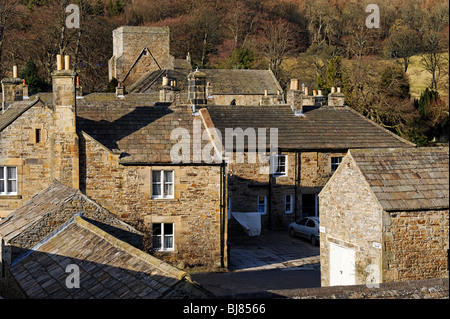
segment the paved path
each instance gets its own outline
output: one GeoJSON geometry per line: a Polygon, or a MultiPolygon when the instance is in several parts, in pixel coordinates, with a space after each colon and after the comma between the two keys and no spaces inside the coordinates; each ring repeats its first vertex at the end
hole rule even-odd
{"type": "Polygon", "coordinates": [[[233,271],[249,271],[273,269],[282,269],[286,270],[298,267],[306,267],[310,269],[320,269],[319,263],[320,261],[320,250],[318,246],[313,246],[308,242],[300,238],[292,238],[284,231],[264,232],[260,237],[248,237],[242,236],[230,238],[231,247],[230,248],[230,265],[229,269],[233,271]]]}
{"type": "Polygon", "coordinates": [[[230,263],[229,272],[221,273],[214,273],[192,274],[191,278],[219,297],[225,297],[259,293],[265,293],[278,290],[320,287],[320,269],[319,258],[320,250],[318,246],[313,246],[308,242],[299,238],[290,238],[286,231],[275,231],[271,232],[264,232],[260,237],[236,236],[230,239],[230,263]]]}

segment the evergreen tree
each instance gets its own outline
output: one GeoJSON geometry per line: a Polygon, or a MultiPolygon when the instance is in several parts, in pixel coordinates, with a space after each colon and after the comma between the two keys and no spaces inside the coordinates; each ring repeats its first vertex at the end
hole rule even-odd
{"type": "Polygon", "coordinates": [[[38,69],[36,65],[33,60],[28,60],[23,71],[19,76],[23,79],[25,79],[26,84],[27,84],[29,89],[29,93],[31,94],[50,91],[50,85],[40,78],[38,73],[38,69]]]}

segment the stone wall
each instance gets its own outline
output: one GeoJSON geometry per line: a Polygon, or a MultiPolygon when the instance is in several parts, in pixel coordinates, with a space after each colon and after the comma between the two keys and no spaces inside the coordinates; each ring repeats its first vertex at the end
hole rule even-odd
{"type": "Polygon", "coordinates": [[[283,101],[283,97],[280,95],[270,95],[266,97],[262,94],[219,94],[213,93],[213,103],[216,105],[231,105],[232,101],[236,106],[244,106],[267,105],[272,105],[281,104],[283,101]]]}
{"type": "Polygon", "coordinates": [[[321,152],[306,152],[298,153],[298,160],[296,152],[281,152],[280,154],[287,155],[288,176],[273,177],[271,181],[267,173],[269,169],[268,164],[263,164],[258,161],[255,163],[249,162],[248,154],[245,152],[243,163],[232,163],[228,165],[230,175],[228,180],[229,184],[228,192],[231,197],[231,208],[233,212],[257,212],[257,195],[266,195],[268,204],[271,199],[271,212],[262,216],[263,227],[269,227],[269,215],[272,215],[271,226],[275,228],[279,227],[286,228],[289,224],[302,216],[302,194],[317,194],[332,175],[331,166],[331,156],[344,156],[344,153],[321,152]],[[293,195],[293,210],[290,214],[286,214],[285,207],[285,195],[293,195]],[[298,182],[298,169],[301,169],[300,180],[300,185],[298,182]],[[294,210],[296,206],[297,214],[294,210]]]}
{"type": "Polygon", "coordinates": [[[223,298],[234,299],[331,299],[381,299],[385,300],[414,299],[449,299],[449,278],[437,278],[439,279],[418,280],[414,281],[387,283],[383,283],[376,287],[368,287],[365,285],[339,286],[297,289],[277,290],[224,296],[223,298]]]}
{"type": "Polygon", "coordinates": [[[170,53],[170,33],[168,27],[136,27],[126,26],[113,30],[113,56],[109,63],[109,78],[115,78],[122,82],[126,77],[125,86],[135,81],[138,77],[146,72],[150,72],[162,69],[174,69],[174,58],[170,53]],[[142,52],[146,47],[149,51],[142,52]]]}
{"type": "Polygon", "coordinates": [[[82,188],[88,196],[92,198],[125,221],[144,233],[144,249],[151,252],[151,229],[153,223],[174,223],[175,239],[175,252],[152,252],[156,257],[175,265],[190,266],[221,267],[220,197],[220,166],[196,166],[192,165],[180,166],[148,166],[120,165],[118,156],[111,153],[87,134],[83,134],[82,141],[82,188]],[[174,170],[174,199],[152,199],[151,192],[151,175],[152,169],[163,170],[174,170]]]}
{"type": "Polygon", "coordinates": [[[52,110],[42,103],[38,102],[2,131],[0,133],[0,166],[17,166],[17,182],[18,194],[13,196],[0,196],[0,217],[5,216],[21,206],[26,201],[38,192],[49,186],[58,167],[53,166],[49,155],[52,153],[52,146],[50,142],[50,138],[54,131],[52,110]],[[36,144],[36,129],[41,129],[41,141],[36,144]]]}
{"type": "Polygon", "coordinates": [[[345,157],[332,180],[326,186],[319,195],[320,213],[320,226],[325,229],[320,235],[320,242],[321,282],[322,286],[330,286],[330,273],[332,265],[330,265],[330,244],[332,243],[355,251],[355,284],[365,284],[374,280],[379,281],[379,276],[371,277],[380,273],[381,257],[381,250],[377,244],[381,244],[382,240],[381,230],[382,224],[382,210],[353,160],[349,157],[345,157]]]}
{"type": "Polygon", "coordinates": [[[449,239],[449,210],[442,210],[399,212],[395,212],[385,213],[384,224],[384,236],[385,248],[383,252],[383,282],[400,281],[444,277],[448,277],[448,259],[449,239]]]}
{"type": "Polygon", "coordinates": [[[351,157],[345,157],[334,177],[320,193],[320,222],[325,231],[321,235],[321,278],[322,286],[330,286],[330,273],[332,265],[330,265],[330,243],[353,249],[355,253],[355,262],[356,284],[415,280],[444,277],[448,277],[448,258],[447,251],[449,247],[449,210],[396,212],[385,212],[380,205],[351,157]]]}

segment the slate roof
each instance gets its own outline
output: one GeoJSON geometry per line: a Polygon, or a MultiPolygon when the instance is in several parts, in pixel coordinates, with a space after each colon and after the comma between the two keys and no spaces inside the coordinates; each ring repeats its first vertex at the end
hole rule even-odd
{"type": "Polygon", "coordinates": [[[248,128],[254,128],[257,133],[257,128],[266,128],[267,136],[266,141],[268,146],[270,140],[268,136],[270,128],[278,128],[278,144],[280,148],[288,150],[344,150],[352,148],[412,147],[413,144],[401,138],[372,122],[348,107],[340,107],[324,106],[317,108],[304,107],[304,117],[295,116],[289,105],[277,105],[273,106],[208,106],[208,112],[215,127],[221,131],[223,137],[226,128],[240,128],[244,130],[248,128]]]}
{"type": "MultiPolygon", "coordinates": [[[[192,144],[193,136],[194,117],[191,108],[187,106],[148,105],[124,101],[108,102],[87,100],[77,103],[77,128],[85,132],[110,150],[119,150],[122,154],[120,159],[121,163],[172,163],[170,152],[173,146],[178,143],[181,137],[171,138],[172,131],[177,128],[187,130],[192,144]]],[[[197,118],[200,124],[201,120],[197,118]]]]}
{"type": "MultiPolygon", "coordinates": [[[[268,94],[277,94],[277,91],[283,92],[273,74],[270,70],[227,69],[202,69],[198,71],[206,73],[206,81],[212,83],[213,94],[259,94],[263,95],[267,89],[268,94]]],[[[162,80],[163,76],[168,76],[169,78],[177,80],[177,87],[183,92],[187,92],[188,88],[187,77],[193,71],[192,69],[180,69],[156,71],[143,75],[131,85],[127,87],[127,91],[135,93],[142,93],[159,92],[162,86],[162,80]]]]}
{"type": "MultiPolygon", "coordinates": [[[[67,216],[72,217],[74,213],[84,213],[86,217],[90,218],[93,223],[100,225],[118,237],[124,239],[138,247],[143,235],[131,226],[125,223],[107,210],[102,207],[78,190],[66,186],[54,179],[49,186],[35,195],[22,206],[10,214],[0,222],[0,236],[7,242],[14,242],[15,238],[22,236],[26,233],[27,242],[27,246],[22,248],[29,248],[37,242],[42,240],[42,233],[46,235],[52,231],[48,221],[53,221],[57,220],[61,224],[66,221],[63,216],[67,216]],[[33,231],[37,228],[40,228],[40,232],[33,231]],[[49,228],[43,231],[42,227],[49,228]],[[58,218],[51,217],[57,215],[58,218]]],[[[55,228],[61,226],[55,224],[55,228]]]]}
{"type": "Polygon", "coordinates": [[[424,210],[433,209],[449,209],[449,147],[437,148],[396,149],[352,150],[348,152],[354,159],[384,210],[391,211],[424,210]]]}
{"type": "Polygon", "coordinates": [[[8,106],[3,114],[2,113],[1,108],[0,111],[0,132],[10,124],[16,120],[19,116],[31,107],[39,102],[38,98],[31,101],[18,101],[14,102],[8,106]]]}
{"type": "Polygon", "coordinates": [[[26,294],[28,298],[49,298],[53,299],[70,298],[81,299],[92,298],[99,299],[103,298],[114,299],[160,298],[170,291],[174,286],[185,278],[185,273],[121,241],[96,227],[79,216],[75,216],[55,234],[51,235],[25,254],[14,260],[10,268],[12,274],[26,294]],[[71,289],[66,287],[66,280],[72,271],[66,272],[66,267],[71,264],[78,266],[80,273],[79,279],[80,287],[71,289]]]}

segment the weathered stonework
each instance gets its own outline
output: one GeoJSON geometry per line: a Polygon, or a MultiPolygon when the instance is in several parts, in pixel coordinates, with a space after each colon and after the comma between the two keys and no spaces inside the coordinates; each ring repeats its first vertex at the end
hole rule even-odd
{"type": "MultiPolygon", "coordinates": [[[[82,183],[81,187],[87,195],[100,203],[123,220],[145,233],[144,242],[144,250],[152,251],[151,242],[151,228],[153,223],[174,223],[175,237],[175,250],[170,252],[153,252],[155,256],[171,263],[186,266],[222,267],[221,252],[225,247],[221,248],[221,225],[220,198],[221,194],[220,173],[220,166],[193,165],[179,166],[158,166],[124,165],[119,164],[119,156],[112,153],[84,132],[82,138],[82,183]],[[153,169],[167,169],[174,170],[174,199],[152,199],[151,184],[151,173],[153,169]]],[[[225,266],[228,259],[225,255],[225,266]]]]}
{"type": "Polygon", "coordinates": [[[231,207],[233,212],[257,212],[257,199],[258,195],[265,195],[271,211],[261,216],[263,227],[280,227],[285,228],[292,222],[299,219],[304,215],[302,209],[302,194],[317,194],[332,175],[331,164],[331,157],[345,156],[343,153],[323,152],[281,152],[280,155],[287,155],[287,176],[280,176],[269,178],[269,163],[252,163],[249,158],[248,153],[244,153],[243,163],[233,163],[228,165],[230,175],[228,179],[229,183],[229,195],[231,198],[231,207]],[[293,195],[292,212],[287,214],[285,210],[285,195],[293,195]]]}
{"type": "Polygon", "coordinates": [[[425,279],[430,278],[435,278],[448,277],[448,258],[447,251],[449,248],[449,210],[434,210],[432,211],[424,211],[385,213],[384,222],[383,277],[383,282],[398,281],[406,281],[421,278],[425,279]]]}
{"type": "Polygon", "coordinates": [[[170,33],[168,27],[138,27],[124,26],[113,31],[113,56],[109,62],[109,79],[116,78],[119,82],[123,82],[125,86],[134,82],[140,76],[145,73],[157,70],[169,69],[173,69],[174,65],[174,59],[170,52],[170,33]]]}
{"type": "Polygon", "coordinates": [[[350,158],[345,157],[338,168],[339,182],[327,184],[326,188],[319,194],[320,216],[320,224],[325,230],[320,239],[321,286],[330,286],[330,243],[337,244],[355,251],[355,284],[366,284],[367,276],[369,270],[373,273],[380,273],[382,253],[380,248],[374,248],[373,243],[382,243],[382,209],[373,196],[362,175],[350,158]],[[358,214],[354,214],[356,206],[358,214]],[[373,269],[368,269],[369,265],[373,269]]]}
{"type": "Polygon", "coordinates": [[[386,151],[377,157],[377,151],[363,151],[352,156],[351,151],[347,154],[336,172],[320,193],[320,224],[323,229],[321,236],[321,278],[322,286],[329,286],[332,269],[341,266],[331,263],[331,245],[336,244],[354,251],[354,268],[356,284],[372,284],[448,277],[449,221],[449,209],[441,206],[448,198],[448,172],[441,161],[445,160],[445,149],[433,151],[425,148],[406,151],[396,150],[386,151]],[[420,203],[432,203],[433,207],[417,208],[420,203]],[[391,168],[380,170],[381,166],[389,162],[391,168]],[[397,209],[391,205],[403,205],[404,209],[397,209]],[[385,179],[379,179],[377,174],[384,175],[385,179]],[[414,169],[414,165],[418,165],[419,174],[414,169]],[[412,157],[416,164],[409,162],[412,157]],[[412,181],[407,179],[412,175],[412,181]],[[356,161],[353,156],[358,156],[356,161]]]}

